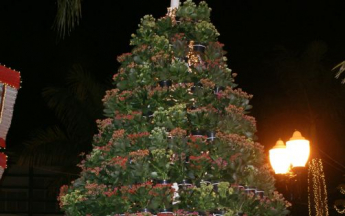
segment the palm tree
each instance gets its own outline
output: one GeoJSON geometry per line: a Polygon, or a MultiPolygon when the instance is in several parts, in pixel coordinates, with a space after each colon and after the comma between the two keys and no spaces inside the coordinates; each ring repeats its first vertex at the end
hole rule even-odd
{"type": "MultiPolygon", "coordinates": [[[[332,70],[338,70],[338,71],[335,76],[337,79],[339,78],[341,74],[345,71],[345,61],[342,61],[342,62],[335,66],[332,70]]],[[[345,78],[343,78],[341,82],[343,84],[345,84],[345,78]]]]}
{"type": "Polygon", "coordinates": [[[63,38],[68,34],[78,25],[81,18],[81,4],[82,0],[57,0],[57,12],[54,26],[55,28],[58,32],[61,38],[63,38]]]}
{"type": "Polygon", "coordinates": [[[339,150],[343,147],[341,134],[344,129],[344,123],[345,113],[343,109],[344,105],[345,90],[339,85],[330,71],[331,65],[327,60],[327,48],[326,44],[320,41],[314,41],[302,52],[291,51],[283,47],[276,49],[269,61],[266,65],[265,70],[270,70],[273,75],[271,82],[276,81],[264,94],[256,95],[256,99],[260,104],[258,113],[259,131],[261,142],[273,144],[279,137],[274,136],[283,136],[283,138],[289,138],[293,129],[298,129],[311,140],[313,158],[322,158],[323,162],[327,164],[327,175],[328,185],[335,184],[334,177],[339,175],[339,170],[344,172],[344,166],[341,166],[344,161],[343,156],[339,150]]]}
{"type": "Polygon", "coordinates": [[[32,138],[26,142],[26,147],[21,154],[18,160],[19,165],[44,166],[63,166],[65,170],[72,172],[77,171],[75,165],[81,160],[77,157],[81,153],[91,149],[91,142],[96,130],[96,125],[95,120],[102,117],[103,106],[101,101],[107,85],[97,83],[94,78],[79,65],[74,65],[67,78],[65,86],[51,87],[44,89],[43,93],[43,97],[46,101],[48,107],[54,111],[59,123],[43,129],[38,129],[32,134],[32,138]]]}

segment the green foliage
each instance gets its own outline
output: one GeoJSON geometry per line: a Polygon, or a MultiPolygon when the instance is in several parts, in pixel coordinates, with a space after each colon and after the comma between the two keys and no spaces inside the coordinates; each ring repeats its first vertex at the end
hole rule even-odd
{"type": "Polygon", "coordinates": [[[63,38],[68,34],[78,25],[81,18],[81,4],[82,0],[57,0],[57,12],[55,20],[55,27],[58,32],[59,33],[61,38],[63,38]]]}
{"type": "Polygon", "coordinates": [[[208,21],[210,20],[210,16],[211,8],[209,8],[206,2],[202,1],[198,6],[191,0],[188,0],[184,2],[184,3],[177,11],[177,16],[183,19],[192,19],[195,21],[208,21]]]}
{"type": "Polygon", "coordinates": [[[159,210],[171,208],[179,215],[185,212],[199,211],[207,213],[220,209],[227,215],[235,215],[239,212],[244,212],[248,215],[286,215],[286,202],[280,197],[274,196],[274,181],[266,164],[262,146],[252,140],[256,131],[255,119],[247,115],[250,108],[249,101],[252,97],[239,89],[235,89],[234,79],[231,71],[227,66],[222,44],[217,42],[218,32],[209,20],[210,10],[204,1],[198,5],[188,0],[177,11],[177,21],[168,16],[157,20],[150,16],[146,16],[142,19],[136,34],[132,35],[131,43],[134,47],[131,53],[127,53],[117,57],[121,65],[118,72],[114,77],[114,89],[107,91],[103,100],[105,108],[104,113],[108,118],[98,122],[99,133],[94,138],[94,149],[79,166],[82,168],[81,176],[67,190],[63,190],[60,197],[62,208],[70,215],[102,215],[129,214],[134,215],[146,208],[157,214],[159,210]],[[239,188],[239,183],[255,187],[265,192],[265,199],[251,193],[247,194],[239,188]],[[191,41],[206,45],[205,52],[193,51],[193,47],[189,47],[191,41]],[[178,190],[175,186],[185,180],[192,182],[180,184],[178,190]],[[198,61],[191,62],[191,52],[198,61]],[[214,137],[209,137],[206,131],[215,133],[214,137]],[[161,85],[161,81],[169,81],[167,85],[161,85]],[[163,180],[168,180],[175,185],[173,190],[172,185],[163,180]],[[192,135],[197,129],[200,134],[192,135]]]}

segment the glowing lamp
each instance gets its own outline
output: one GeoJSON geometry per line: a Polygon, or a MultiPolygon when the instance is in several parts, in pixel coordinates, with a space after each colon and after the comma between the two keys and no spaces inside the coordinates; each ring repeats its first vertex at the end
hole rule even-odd
{"type": "Polygon", "coordinates": [[[310,152],[310,146],[309,141],[304,138],[299,131],[295,131],[289,141],[286,142],[286,148],[288,152],[289,158],[293,167],[305,167],[306,164],[308,160],[310,152]]]}
{"type": "Polygon", "coordinates": [[[275,146],[270,150],[269,151],[269,156],[271,165],[274,170],[276,174],[284,174],[288,173],[290,166],[290,162],[288,153],[285,145],[283,141],[281,139],[277,141],[275,146]]]}

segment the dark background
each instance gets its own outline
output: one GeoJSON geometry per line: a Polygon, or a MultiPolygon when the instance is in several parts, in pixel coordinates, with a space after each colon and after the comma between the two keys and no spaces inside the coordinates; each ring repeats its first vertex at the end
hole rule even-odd
{"type": "MultiPolygon", "coordinates": [[[[219,41],[225,44],[225,48],[228,52],[229,66],[239,75],[236,79],[239,87],[254,95],[252,113],[258,121],[258,138],[268,151],[280,137],[285,141],[292,135],[294,129],[300,130],[305,137],[315,139],[312,151],[324,159],[330,203],[340,194],[335,187],[341,182],[344,172],[344,128],[345,124],[343,112],[345,97],[344,91],[345,85],[341,85],[339,80],[334,79],[335,71],[331,71],[332,67],[345,59],[345,5],[343,0],[298,1],[279,0],[275,1],[235,0],[208,0],[209,5],[213,9],[211,18],[221,35],[219,41]],[[313,77],[313,69],[304,66],[316,63],[304,56],[319,52],[324,52],[321,58],[316,57],[322,76],[313,77]],[[310,126],[311,119],[305,118],[310,107],[317,116],[314,131],[310,126]],[[303,76],[302,88],[294,89],[296,76],[303,76]],[[310,106],[295,106],[307,98],[311,99],[310,106]],[[304,59],[310,63],[303,64],[304,59]],[[333,101],[327,101],[335,96],[333,101]],[[315,149],[321,149],[321,153],[315,149]]],[[[23,149],[23,142],[30,138],[33,129],[48,126],[58,122],[53,112],[47,108],[41,94],[43,88],[62,83],[73,64],[77,63],[94,75],[99,82],[109,82],[112,76],[117,70],[116,57],[122,53],[130,51],[129,41],[131,33],[135,32],[141,17],[147,14],[152,14],[157,18],[165,15],[170,0],[128,0],[124,1],[104,0],[84,0],[82,8],[82,19],[80,24],[66,39],[60,39],[52,27],[55,17],[57,3],[53,0],[0,0],[0,62],[21,72],[23,82],[16,102],[12,124],[7,139],[8,151],[18,151],[23,149]]]]}

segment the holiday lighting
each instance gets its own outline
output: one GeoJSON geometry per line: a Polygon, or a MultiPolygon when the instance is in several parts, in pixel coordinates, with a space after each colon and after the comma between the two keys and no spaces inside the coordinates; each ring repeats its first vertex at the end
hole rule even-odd
{"type": "MultiPolygon", "coordinates": [[[[20,87],[20,73],[16,71],[6,67],[0,64],[0,87],[2,90],[0,97],[0,149],[6,149],[6,143],[5,141],[9,127],[10,127],[12,118],[14,105],[17,95],[18,90],[20,87]]],[[[0,180],[4,171],[7,167],[7,156],[4,152],[0,152],[0,180]]]]}
{"type": "Polygon", "coordinates": [[[309,163],[308,180],[308,203],[309,215],[312,216],[312,215],[319,216],[328,216],[329,214],[328,210],[327,191],[325,179],[325,175],[323,169],[322,160],[320,159],[314,159],[309,163]],[[311,206],[314,206],[315,210],[313,214],[311,206]],[[311,194],[312,191],[312,196],[311,194]]]}

